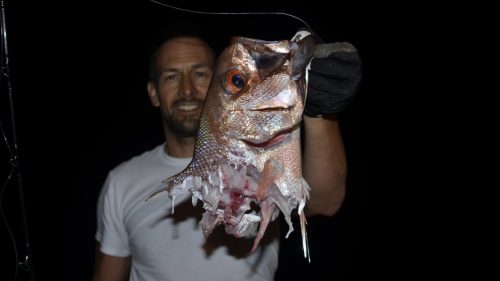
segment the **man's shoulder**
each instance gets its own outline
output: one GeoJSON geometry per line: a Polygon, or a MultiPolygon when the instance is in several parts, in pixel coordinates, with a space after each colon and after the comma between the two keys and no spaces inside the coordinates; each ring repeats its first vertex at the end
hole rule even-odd
{"type": "Polygon", "coordinates": [[[119,175],[123,174],[125,175],[129,175],[138,171],[143,170],[152,165],[158,165],[161,160],[161,153],[163,153],[163,145],[159,145],[151,149],[146,151],[127,160],[122,162],[111,170],[109,174],[119,175]]]}

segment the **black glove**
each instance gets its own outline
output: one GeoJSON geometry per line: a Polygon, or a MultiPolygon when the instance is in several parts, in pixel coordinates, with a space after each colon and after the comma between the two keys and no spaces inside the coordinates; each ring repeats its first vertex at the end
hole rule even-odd
{"type": "Polygon", "coordinates": [[[304,113],[307,117],[319,117],[326,115],[338,113],[342,111],[355,95],[361,79],[361,62],[357,50],[352,44],[345,42],[338,43],[317,44],[314,58],[312,61],[308,76],[308,90],[304,113]]]}

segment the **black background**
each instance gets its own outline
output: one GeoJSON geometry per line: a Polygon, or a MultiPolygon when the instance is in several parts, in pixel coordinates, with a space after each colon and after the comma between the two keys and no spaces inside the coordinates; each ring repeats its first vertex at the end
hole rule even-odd
{"type": "MultiPolygon", "coordinates": [[[[90,280],[93,264],[96,199],[107,172],[117,164],[155,146],[163,140],[159,113],[150,106],[146,91],[148,45],[155,33],[167,22],[180,19],[197,22],[212,32],[212,42],[219,51],[227,44],[230,35],[240,35],[268,40],[290,38],[302,24],[296,20],[282,15],[262,16],[221,16],[192,14],[173,10],[144,1],[129,3],[108,0],[105,5],[97,1],[75,2],[67,1],[63,4],[51,4],[34,1],[6,1],[7,29],[11,76],[27,218],[33,253],[33,264],[37,280],[90,280]]],[[[402,259],[416,247],[401,236],[406,230],[392,206],[380,200],[382,194],[389,194],[384,175],[371,172],[375,163],[382,159],[383,150],[398,140],[390,140],[379,146],[383,128],[377,126],[390,118],[378,110],[376,101],[384,101],[384,92],[388,90],[382,73],[390,67],[379,57],[393,31],[383,24],[385,15],[357,5],[324,7],[324,0],[282,5],[268,1],[234,2],[226,1],[211,5],[171,2],[182,7],[210,11],[281,11],[301,17],[327,42],[348,41],[357,47],[363,62],[363,80],[358,96],[343,113],[339,115],[349,164],[348,190],[344,205],[339,213],[332,218],[316,217],[309,220],[312,263],[308,264],[302,257],[300,235],[296,230],[288,240],[282,239],[280,259],[276,280],[288,280],[292,277],[310,280],[355,280],[363,276],[399,277],[414,276],[411,264],[402,259]]],[[[15,181],[8,185],[3,196],[3,208],[14,233],[20,256],[25,254],[17,185],[15,181]]],[[[0,272],[1,280],[12,280],[15,267],[15,255],[3,223],[0,244],[3,263],[0,272]]],[[[10,115],[6,88],[2,85],[1,103],[2,123],[11,137],[10,115]]],[[[9,174],[8,157],[2,157],[2,180],[9,174]]],[[[403,194],[391,191],[389,199],[398,198],[397,206],[405,204],[403,194]]]]}

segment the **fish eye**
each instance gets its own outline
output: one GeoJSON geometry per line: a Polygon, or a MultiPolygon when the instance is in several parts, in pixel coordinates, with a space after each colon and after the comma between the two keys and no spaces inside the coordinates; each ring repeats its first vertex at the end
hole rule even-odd
{"type": "Polygon", "coordinates": [[[246,76],[239,70],[237,69],[230,69],[226,74],[223,80],[223,87],[226,91],[229,94],[233,95],[238,93],[239,92],[246,86],[247,80],[246,76]]]}

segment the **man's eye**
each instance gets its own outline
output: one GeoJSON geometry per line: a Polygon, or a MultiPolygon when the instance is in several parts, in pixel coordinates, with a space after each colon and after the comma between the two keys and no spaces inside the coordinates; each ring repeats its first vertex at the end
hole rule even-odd
{"type": "Polygon", "coordinates": [[[246,85],[248,80],[244,74],[239,70],[237,69],[230,69],[226,74],[223,80],[223,87],[226,91],[228,94],[232,95],[236,94],[242,90],[246,85]]]}
{"type": "Polygon", "coordinates": [[[168,74],[164,76],[164,80],[175,80],[177,77],[177,75],[175,74],[168,74]]]}
{"type": "Polygon", "coordinates": [[[209,76],[208,73],[204,72],[195,72],[194,75],[196,78],[204,78],[209,76]]]}

